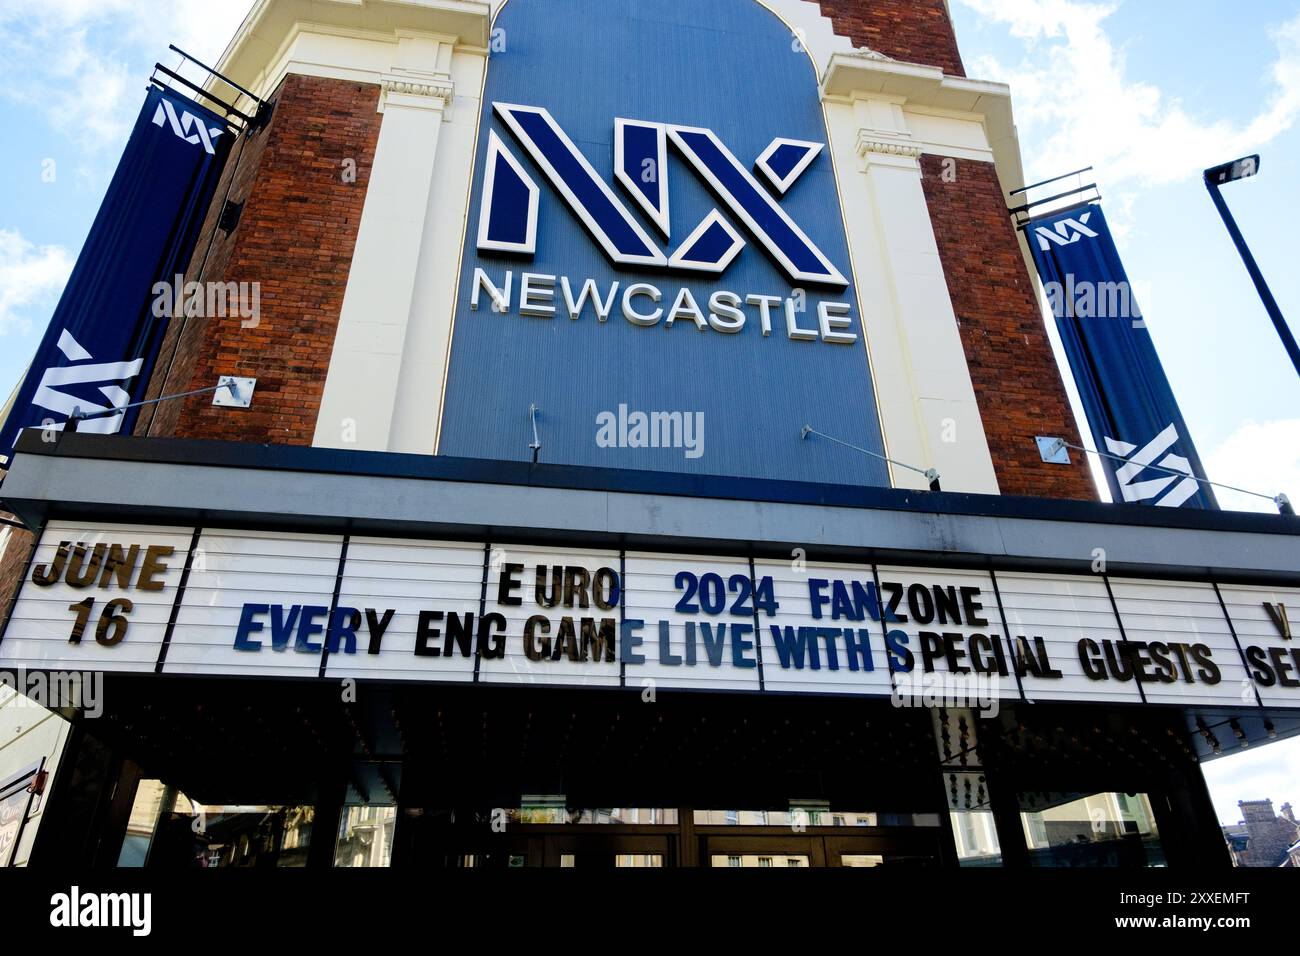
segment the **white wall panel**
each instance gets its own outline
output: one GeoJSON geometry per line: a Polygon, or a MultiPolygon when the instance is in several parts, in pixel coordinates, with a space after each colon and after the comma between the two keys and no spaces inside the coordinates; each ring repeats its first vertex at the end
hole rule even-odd
{"type": "MultiPolygon", "coordinates": [[[[302,607],[324,607],[327,613],[316,621],[327,626],[343,539],[339,536],[298,535],[251,531],[205,530],[199,539],[194,563],[165,662],[164,673],[307,677],[317,676],[322,654],[298,650],[299,626],[295,628],[282,650],[274,650],[271,614],[258,617],[264,628],[249,638],[262,644],[261,651],[237,650],[235,642],[245,605],[263,605],[283,608],[282,622],[287,624],[298,607],[298,624],[302,624],[302,607]]],[[[323,644],[324,632],[306,637],[311,644],[323,644]]]]}
{"type": "MultiPolygon", "coordinates": [[[[889,610],[891,587],[902,585],[907,595],[893,614],[905,620],[887,622],[887,630],[900,630],[909,637],[906,645],[916,659],[909,674],[911,688],[917,688],[934,674],[961,679],[953,685],[955,692],[965,685],[974,692],[978,681],[987,682],[979,686],[999,698],[1019,697],[1019,690],[1012,672],[1013,662],[1007,655],[1008,676],[997,673],[976,674],[972,654],[979,644],[974,638],[981,635],[992,644],[994,635],[1002,635],[1002,624],[991,576],[983,572],[879,566],[877,570],[885,611],[889,610]],[[954,670],[946,655],[932,659],[928,673],[925,664],[923,633],[960,636],[953,646],[964,656],[957,659],[957,667],[969,671],[954,670]],[[932,596],[936,588],[955,594],[958,602],[955,618],[948,609],[941,613],[937,600],[923,617],[917,613],[930,607],[919,600],[913,604],[909,596],[913,586],[927,590],[932,596]],[[962,588],[971,589],[969,606],[962,599],[962,588]]],[[[981,646],[979,650],[989,667],[994,667],[996,659],[981,646]]],[[[901,682],[903,674],[896,673],[896,685],[901,682]]]]}
{"type": "Polygon", "coordinates": [[[757,578],[772,577],[779,609],[776,618],[760,617],[765,689],[780,692],[862,694],[887,697],[891,692],[891,679],[885,652],[881,625],[867,615],[864,620],[834,619],[829,607],[822,608],[822,618],[814,618],[809,588],[809,579],[840,580],[848,589],[854,580],[864,587],[873,581],[872,566],[797,562],[791,560],[761,560],[754,563],[757,578]],[[867,670],[859,654],[859,670],[851,670],[844,637],[835,639],[838,669],[830,670],[825,638],[818,641],[818,668],[812,668],[812,655],[805,651],[803,669],[796,666],[797,655],[789,654],[784,667],[771,628],[774,624],[783,627],[851,628],[859,641],[863,630],[868,631],[872,670],[867,670]]]}
{"type": "Polygon", "coordinates": [[[362,627],[357,631],[356,654],[330,653],[325,676],[393,680],[428,680],[472,682],[475,659],[461,655],[458,646],[450,657],[446,655],[447,615],[471,615],[477,632],[485,552],[482,544],[372,538],[351,538],[339,600],[339,608],[356,608],[362,615],[362,627]],[[437,656],[416,656],[415,652],[421,612],[441,612],[444,618],[432,623],[445,637],[429,643],[444,653],[437,656]],[[364,612],[373,610],[381,622],[387,610],[395,611],[382,636],[379,655],[368,654],[369,636],[364,612]]]}
{"type": "Polygon", "coordinates": [[[1213,586],[1206,584],[1111,579],[1111,585],[1128,641],[1150,645],[1140,659],[1145,660],[1154,651],[1158,659],[1152,664],[1143,664],[1143,671],[1170,678],[1142,684],[1147,702],[1196,705],[1219,704],[1230,706],[1256,702],[1240,655],[1213,586]],[[1210,659],[1220,672],[1218,683],[1207,683],[1208,670],[1191,648],[1208,649],[1210,659]],[[1159,663],[1162,656],[1169,664],[1159,663]]]}
{"type": "Polygon", "coordinates": [[[1141,700],[1136,682],[1098,681],[1087,676],[1079,655],[1080,641],[1091,640],[1103,648],[1107,640],[1116,646],[1123,638],[1104,580],[1100,576],[1090,577],[997,572],[997,580],[1011,638],[1024,638],[1032,644],[1034,637],[1042,637],[1052,665],[1063,674],[1060,678],[1043,678],[1027,675],[1021,679],[1025,695],[1030,699],[1070,701],[1106,700],[1136,703],[1141,700]]]}
{"type": "Polygon", "coordinates": [[[1274,682],[1268,687],[1256,677],[1255,682],[1264,705],[1300,706],[1300,643],[1296,637],[1284,638],[1265,607],[1266,603],[1274,606],[1280,614],[1284,608],[1292,634],[1300,630],[1300,589],[1232,586],[1224,585],[1219,587],[1229,615],[1252,672],[1259,670],[1254,658],[1263,658],[1268,666],[1266,673],[1274,682]]]}
{"type": "MultiPolygon", "coordinates": [[[[563,550],[494,543],[491,548],[492,562],[489,572],[486,610],[503,614],[508,622],[505,658],[483,660],[480,665],[480,681],[486,683],[529,684],[567,684],[614,687],[620,684],[619,661],[573,661],[563,654],[559,660],[532,661],[526,656],[523,638],[526,620],[535,615],[545,616],[550,626],[549,637],[554,651],[564,618],[572,618],[575,629],[579,628],[582,618],[592,618],[598,626],[604,619],[613,618],[617,634],[619,609],[603,610],[593,605],[586,607],[544,607],[537,602],[535,582],[538,565],[549,569],[555,566],[582,567],[591,577],[603,568],[619,571],[620,556],[618,551],[563,550]],[[520,586],[514,593],[522,602],[517,606],[499,603],[499,585],[501,572],[508,563],[524,566],[519,576],[520,586]]],[[[539,639],[543,636],[540,629],[536,632],[539,639]]]]}
{"type": "Polygon", "coordinates": [[[643,686],[645,681],[654,681],[654,686],[758,691],[760,685],[752,597],[744,605],[747,613],[732,614],[750,583],[749,563],[745,559],[629,553],[626,557],[625,613],[628,620],[642,619],[646,622],[639,634],[643,641],[637,651],[645,656],[645,663],[627,665],[627,681],[630,686],[643,686]],[[689,613],[677,610],[680,601],[688,594],[675,583],[679,572],[692,573],[698,581],[715,574],[704,586],[710,591],[706,599],[695,593],[692,602],[699,610],[689,613]],[[714,607],[718,581],[722,582],[722,613],[708,614],[705,607],[714,607]],[[660,621],[668,623],[667,655],[662,653],[660,621]],[[716,665],[705,644],[705,626],[714,641],[716,665]],[[737,666],[733,655],[738,647],[741,659],[755,662],[753,667],[737,666]],[[689,624],[694,630],[694,650],[688,649],[687,630],[689,624]],[[667,664],[667,660],[680,659],[681,664],[667,664]],[[737,625],[743,626],[739,635],[732,629],[737,625]]]}
{"type": "Polygon", "coordinates": [[[50,522],[42,537],[0,649],[5,667],[148,672],[154,671],[194,531],[189,528],[126,526],[103,523],[50,522]],[[136,573],[129,588],[123,590],[114,578],[104,587],[97,586],[105,579],[101,575],[94,586],[73,587],[63,578],[47,588],[32,583],[32,572],[50,565],[63,541],[93,549],[98,545],[118,545],[128,554],[131,546],[139,546],[136,573]],[[107,603],[116,599],[128,599],[134,606],[124,614],[128,624],[125,637],[115,647],[98,644],[95,630],[107,603]],[[159,558],[167,567],[157,578],[164,586],[158,591],[141,590],[137,585],[147,550],[151,546],[173,549],[169,555],[159,558]],[[68,607],[89,598],[95,600],[79,645],[68,642],[78,614],[68,607]]]}

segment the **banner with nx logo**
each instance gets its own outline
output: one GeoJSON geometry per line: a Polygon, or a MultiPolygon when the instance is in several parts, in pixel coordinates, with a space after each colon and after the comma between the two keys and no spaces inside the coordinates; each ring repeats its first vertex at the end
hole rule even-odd
{"type": "MultiPolygon", "coordinates": [[[[25,380],[19,388],[10,414],[0,430],[0,464],[7,464],[21,430],[31,427],[60,430],[78,407],[85,416],[112,411],[139,399],[149,379],[167,322],[151,310],[154,284],[186,270],[229,150],[230,130],[224,119],[172,90],[152,87],[85,243],[25,380]]],[[[135,417],[134,411],[90,420],[82,430],[105,434],[131,431],[135,417]]]]}
{"type": "Polygon", "coordinates": [[[1115,457],[1103,460],[1110,491],[1116,502],[1213,509],[1219,507],[1209,486],[1194,480],[1206,475],[1130,287],[1129,281],[1100,204],[1053,213],[1031,222],[1027,233],[1098,450],[1115,457]]]}

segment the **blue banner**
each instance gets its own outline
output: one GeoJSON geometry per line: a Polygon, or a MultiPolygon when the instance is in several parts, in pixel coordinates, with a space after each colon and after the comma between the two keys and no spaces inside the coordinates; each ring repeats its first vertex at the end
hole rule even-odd
{"type": "MultiPolygon", "coordinates": [[[[169,282],[186,270],[234,136],[223,118],[173,91],[151,87],[117,170],[44,337],[0,433],[0,463],[7,463],[21,430],[35,426],[59,431],[78,407],[84,416],[109,411],[138,400],[148,383],[170,312],[155,314],[153,288],[159,282],[169,282]]],[[[130,432],[136,416],[133,411],[86,421],[79,430],[103,434],[130,432]]]]}
{"type": "Polygon", "coordinates": [[[1170,472],[1206,476],[1142,316],[1101,207],[1093,204],[1033,219],[1026,231],[1098,450],[1123,460],[1102,459],[1110,489],[1115,502],[1212,509],[1219,507],[1209,487],[1170,472]]]}

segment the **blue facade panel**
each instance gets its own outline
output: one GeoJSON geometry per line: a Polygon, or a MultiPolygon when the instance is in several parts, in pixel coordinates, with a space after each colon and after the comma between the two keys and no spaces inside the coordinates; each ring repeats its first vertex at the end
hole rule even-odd
{"type": "MultiPolygon", "coordinates": [[[[802,285],[789,277],[758,239],[671,145],[668,164],[672,236],[665,242],[641,207],[614,177],[615,118],[709,129],[748,169],[777,136],[826,143],[827,135],[813,63],[780,19],[752,0],[509,0],[494,23],[502,50],[493,52],[488,70],[439,443],[439,454],[470,458],[531,460],[530,405],[538,405],[542,462],[715,475],[887,486],[885,464],[866,455],[799,434],[805,424],[862,447],[884,452],[855,287],[802,285]],[[494,102],[545,108],[666,257],[676,251],[711,211],[718,208],[747,244],[722,275],[614,265],[495,109],[494,102]],[[737,335],[699,328],[689,318],[640,328],[623,318],[622,291],[641,281],[663,290],[663,302],[636,299],[639,311],[670,310],[681,288],[688,288],[707,316],[710,296],[718,290],[799,300],[798,328],[818,328],[818,303],[849,303],[854,345],[790,339],[782,307],[773,308],[771,336],[761,335],[758,307],[745,305],[746,323],[737,335]],[[531,259],[478,251],[477,244],[489,129],[494,129],[542,189],[536,253],[531,259]],[[567,276],[575,293],[591,278],[604,299],[614,282],[621,284],[608,322],[598,323],[589,300],[579,320],[570,320],[557,287],[555,318],[519,315],[518,292],[523,272],[567,276]],[[602,417],[618,416],[678,411],[703,425],[701,449],[630,447],[601,433],[602,417]],[[512,310],[470,309],[477,268],[500,287],[512,272],[512,310]]],[[[826,149],[779,200],[781,207],[844,276],[853,276],[830,152],[826,149]]],[[[720,228],[705,232],[697,253],[725,247],[720,228]]],[[[639,156],[654,150],[642,140],[629,140],[639,156]]],[[[527,131],[546,138],[545,124],[529,121],[527,131]]],[[[608,203],[589,189],[591,204],[608,203]]],[[[566,180],[574,169],[555,164],[566,180]]],[[[774,236],[786,227],[771,220],[774,236]]]]}

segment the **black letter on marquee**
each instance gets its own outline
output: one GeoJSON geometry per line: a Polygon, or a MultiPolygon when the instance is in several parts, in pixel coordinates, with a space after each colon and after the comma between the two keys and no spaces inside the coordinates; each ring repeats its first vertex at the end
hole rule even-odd
{"type": "Polygon", "coordinates": [[[505,606],[519,606],[523,603],[521,597],[513,596],[513,592],[519,588],[521,583],[516,577],[523,572],[523,564],[504,564],[499,578],[498,603],[505,606]]]}
{"type": "Polygon", "coordinates": [[[379,655],[383,636],[391,622],[395,613],[395,609],[386,609],[381,620],[377,615],[376,609],[366,608],[365,613],[367,625],[370,636],[368,650],[369,655],[379,655]]]}
{"type": "Polygon", "coordinates": [[[440,629],[431,626],[433,622],[443,620],[443,611],[420,611],[414,655],[424,657],[441,657],[441,648],[430,646],[431,642],[440,636],[440,629]]]}
{"type": "Polygon", "coordinates": [[[71,545],[71,541],[63,541],[59,545],[53,560],[48,567],[44,565],[38,565],[33,568],[32,580],[37,586],[48,587],[56,583],[62,575],[71,545]]]}

